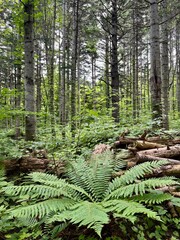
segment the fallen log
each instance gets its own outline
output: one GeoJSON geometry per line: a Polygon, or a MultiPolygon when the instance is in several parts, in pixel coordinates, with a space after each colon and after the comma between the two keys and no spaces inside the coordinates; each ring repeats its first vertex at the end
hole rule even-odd
{"type": "Polygon", "coordinates": [[[166,160],[171,164],[177,165],[180,164],[180,160],[178,160],[167,158],[158,157],[149,155],[145,155],[143,154],[137,153],[136,158],[137,162],[140,163],[148,161],[155,161],[166,160]]]}
{"type": "Polygon", "coordinates": [[[156,170],[155,169],[153,175],[150,176],[152,177],[167,176],[169,176],[180,177],[180,164],[178,165],[166,165],[161,167],[156,170]]]}
{"type": "Polygon", "coordinates": [[[139,151],[138,154],[141,155],[146,155],[151,156],[149,155],[153,156],[167,158],[173,158],[177,160],[179,159],[180,161],[180,145],[175,145],[175,146],[160,148],[139,151]]]}
{"type": "Polygon", "coordinates": [[[150,149],[159,148],[166,147],[166,145],[164,145],[154,142],[156,143],[152,142],[145,141],[139,140],[138,140],[134,143],[134,147],[136,147],[136,148],[141,150],[146,149],[150,149]]]}

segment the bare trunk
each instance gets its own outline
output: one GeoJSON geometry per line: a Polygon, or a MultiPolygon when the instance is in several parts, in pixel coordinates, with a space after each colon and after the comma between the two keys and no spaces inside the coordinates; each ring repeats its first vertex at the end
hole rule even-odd
{"type": "Polygon", "coordinates": [[[105,52],[105,74],[106,90],[106,108],[109,109],[110,107],[110,89],[109,74],[109,39],[107,35],[106,34],[106,38],[105,41],[106,39],[105,52]]]}
{"type": "Polygon", "coordinates": [[[117,0],[112,0],[112,4],[111,23],[112,30],[110,31],[112,32],[111,35],[112,46],[111,53],[111,74],[112,84],[111,82],[112,88],[112,117],[113,117],[115,122],[119,122],[119,82],[118,63],[118,49],[117,44],[118,40],[117,39],[118,21],[117,12],[118,14],[117,5],[117,0]]]}
{"type": "Polygon", "coordinates": [[[74,0],[73,5],[73,34],[72,51],[72,56],[71,73],[71,130],[73,135],[74,135],[74,131],[76,128],[75,118],[76,114],[76,85],[77,79],[76,79],[77,61],[77,50],[78,32],[78,16],[79,4],[79,0],[74,0]]]}
{"type": "MultiPolygon", "coordinates": [[[[21,94],[20,96],[21,88],[21,64],[19,64],[18,66],[17,64],[16,77],[16,84],[15,88],[16,86],[17,95],[15,99],[15,106],[17,110],[20,110],[21,100],[21,94]]],[[[15,122],[16,120],[15,126],[16,124],[15,133],[16,138],[17,140],[20,136],[20,116],[17,116],[15,122]]]]}
{"type": "MultiPolygon", "coordinates": [[[[61,86],[60,109],[60,121],[63,127],[64,125],[65,127],[66,117],[65,100],[65,96],[66,84],[65,86],[66,80],[66,60],[67,42],[67,37],[66,20],[66,9],[67,7],[66,2],[67,1],[63,0],[63,41],[62,45],[63,49],[62,64],[62,73],[61,86]]],[[[64,136],[64,132],[63,130],[63,134],[64,136]]]]}
{"type": "Polygon", "coordinates": [[[25,77],[25,110],[27,111],[25,123],[25,139],[27,140],[31,140],[31,141],[35,139],[36,129],[35,107],[35,103],[34,84],[34,50],[33,29],[33,10],[34,2],[33,0],[29,0],[24,6],[25,19],[24,20],[24,37],[25,57],[25,67],[24,71],[25,77]]]}
{"type": "Polygon", "coordinates": [[[176,71],[177,85],[176,89],[177,101],[177,106],[179,117],[180,115],[180,20],[177,20],[176,25],[176,71]]]}
{"type": "Polygon", "coordinates": [[[163,107],[162,105],[163,111],[163,126],[165,129],[169,129],[169,121],[168,117],[169,107],[169,77],[168,60],[169,62],[168,55],[168,38],[167,13],[167,0],[164,0],[162,3],[163,9],[162,7],[163,16],[162,20],[163,22],[162,27],[162,57],[161,61],[162,67],[162,93],[163,107]]]}
{"type": "Polygon", "coordinates": [[[150,40],[151,60],[151,66],[150,79],[151,93],[151,97],[152,103],[151,101],[152,107],[152,119],[155,123],[153,124],[155,128],[161,126],[162,126],[162,116],[161,95],[161,81],[160,60],[160,54],[159,33],[159,24],[158,7],[157,0],[150,0],[150,28],[150,40]]]}

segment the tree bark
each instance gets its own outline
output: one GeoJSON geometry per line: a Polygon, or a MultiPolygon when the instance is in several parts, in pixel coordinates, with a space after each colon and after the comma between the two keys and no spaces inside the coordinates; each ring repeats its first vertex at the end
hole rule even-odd
{"type": "Polygon", "coordinates": [[[79,0],[74,0],[73,3],[73,33],[72,50],[71,75],[71,130],[73,137],[74,135],[74,131],[76,128],[76,123],[74,117],[75,119],[76,113],[76,85],[77,81],[76,77],[77,63],[77,53],[78,35],[78,31],[79,9],[79,0]]]}
{"type": "MultiPolygon", "coordinates": [[[[66,59],[67,43],[67,37],[66,14],[67,7],[66,0],[63,0],[63,40],[62,45],[63,49],[62,62],[62,70],[61,87],[60,104],[60,123],[61,123],[63,128],[64,128],[66,121],[66,103],[65,95],[66,87],[66,67],[67,67],[66,63],[66,59]]],[[[65,134],[64,130],[62,134],[64,138],[65,136],[65,134]]]]}
{"type": "Polygon", "coordinates": [[[164,0],[162,3],[162,13],[163,15],[162,20],[163,24],[161,25],[162,37],[162,55],[161,59],[162,71],[162,98],[163,120],[163,126],[167,131],[169,128],[169,120],[168,116],[169,112],[169,66],[168,61],[169,63],[168,52],[168,31],[167,12],[167,0],[164,0]]]}
{"type": "Polygon", "coordinates": [[[178,18],[176,21],[176,74],[177,84],[176,89],[177,103],[177,107],[179,115],[180,118],[180,21],[178,18]]]}
{"type": "Polygon", "coordinates": [[[151,55],[150,53],[151,59],[151,67],[150,78],[151,94],[152,116],[153,124],[154,128],[161,127],[162,125],[162,114],[161,93],[161,83],[160,58],[160,54],[159,33],[159,24],[158,5],[157,0],[150,0],[150,47],[151,55]]]}
{"type": "Polygon", "coordinates": [[[27,112],[25,122],[25,138],[28,142],[29,139],[31,141],[35,139],[36,133],[36,124],[35,109],[35,105],[34,74],[34,49],[33,28],[33,16],[34,0],[28,0],[24,5],[24,39],[25,59],[25,66],[24,70],[25,78],[25,109],[27,112]]]}
{"type": "Polygon", "coordinates": [[[107,34],[106,32],[105,41],[106,41],[105,44],[105,74],[106,90],[106,108],[109,109],[110,107],[110,88],[109,73],[109,61],[110,63],[109,58],[109,36],[108,38],[107,34]]]}
{"type": "Polygon", "coordinates": [[[118,21],[117,12],[118,14],[117,5],[117,0],[112,0],[112,4],[111,23],[111,40],[112,44],[111,55],[111,74],[112,98],[112,117],[113,117],[115,122],[119,122],[119,82],[118,63],[118,48],[117,44],[118,40],[118,32],[117,34],[118,28],[118,21]]]}
{"type": "Polygon", "coordinates": [[[167,158],[180,159],[180,146],[178,145],[169,147],[166,147],[157,149],[153,149],[140,151],[137,153],[140,155],[149,155],[158,157],[167,158]]]}

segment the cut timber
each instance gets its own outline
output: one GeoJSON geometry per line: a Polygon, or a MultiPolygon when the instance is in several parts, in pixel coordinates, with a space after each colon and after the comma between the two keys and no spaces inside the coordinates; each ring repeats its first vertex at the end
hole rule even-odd
{"type": "Polygon", "coordinates": [[[157,176],[171,176],[180,177],[180,164],[178,165],[166,165],[159,168],[158,168],[157,172],[155,169],[153,176],[156,176],[157,173],[157,176]]]}
{"type": "Polygon", "coordinates": [[[165,158],[171,158],[180,159],[180,145],[174,145],[176,146],[167,147],[156,149],[143,150],[138,152],[138,155],[146,155],[150,156],[148,155],[155,156],[165,158]]]}
{"type": "Polygon", "coordinates": [[[135,147],[142,150],[144,149],[148,149],[159,148],[166,147],[166,145],[164,145],[157,143],[150,142],[146,141],[138,140],[135,142],[135,147]]]}
{"type": "Polygon", "coordinates": [[[180,139],[179,138],[175,139],[169,139],[161,138],[158,136],[156,137],[149,137],[145,140],[147,141],[150,142],[155,142],[160,144],[171,145],[180,144],[180,139]]]}
{"type": "Polygon", "coordinates": [[[176,165],[180,164],[180,161],[178,160],[171,159],[167,158],[158,157],[149,155],[145,155],[143,154],[137,153],[137,162],[140,163],[148,161],[155,161],[166,160],[170,163],[176,165]]]}

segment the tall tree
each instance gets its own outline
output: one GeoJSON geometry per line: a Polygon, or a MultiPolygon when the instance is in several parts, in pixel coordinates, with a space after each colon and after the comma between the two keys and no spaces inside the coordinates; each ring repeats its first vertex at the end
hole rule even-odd
{"type": "Polygon", "coordinates": [[[77,74],[76,75],[77,67],[77,53],[78,39],[78,35],[79,11],[79,0],[73,0],[73,32],[72,47],[72,51],[71,70],[71,130],[74,136],[74,131],[76,127],[75,119],[74,118],[76,115],[76,92],[77,74]]]}
{"type": "Polygon", "coordinates": [[[177,107],[179,115],[180,117],[180,18],[176,20],[176,71],[177,85],[176,89],[177,101],[177,107]]]}
{"type": "Polygon", "coordinates": [[[24,41],[25,61],[24,73],[25,77],[25,109],[27,112],[25,120],[25,139],[28,140],[34,140],[36,136],[36,126],[35,105],[35,93],[34,72],[34,49],[33,28],[33,16],[34,0],[27,0],[24,4],[24,41]]]}
{"type": "Polygon", "coordinates": [[[163,110],[163,126],[165,129],[169,129],[169,121],[168,117],[169,111],[169,66],[168,61],[169,63],[168,50],[168,28],[167,9],[167,0],[163,0],[162,5],[162,21],[161,30],[162,40],[161,38],[162,46],[161,67],[162,71],[162,98],[163,102],[162,106],[163,110]]]}
{"type": "Polygon", "coordinates": [[[112,117],[113,117],[115,122],[119,122],[119,82],[118,63],[118,44],[117,46],[118,40],[118,13],[117,0],[112,0],[111,3],[112,3],[111,22],[111,42],[112,46],[111,53],[111,77],[112,95],[112,117]]]}
{"type": "Polygon", "coordinates": [[[151,68],[150,77],[151,95],[152,115],[152,119],[154,122],[154,127],[156,127],[160,124],[161,126],[162,122],[162,114],[161,93],[161,76],[160,55],[160,51],[159,30],[159,20],[158,5],[158,1],[156,0],[150,0],[150,51],[150,58],[151,68]]]}

